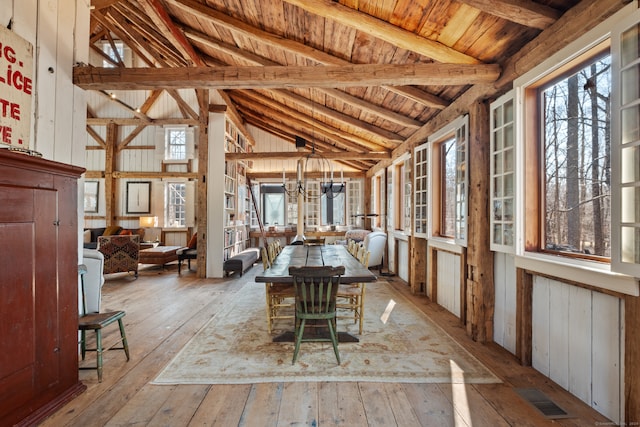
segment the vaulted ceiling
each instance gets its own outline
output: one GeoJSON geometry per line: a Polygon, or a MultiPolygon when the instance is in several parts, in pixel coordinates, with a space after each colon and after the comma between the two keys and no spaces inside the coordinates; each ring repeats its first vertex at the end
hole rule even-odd
{"type": "Polygon", "coordinates": [[[95,90],[124,89],[149,89],[206,88],[218,91],[227,105],[227,111],[238,121],[250,124],[294,144],[296,135],[305,138],[317,151],[334,153],[346,165],[361,171],[367,170],[406,140],[474,85],[495,82],[510,57],[577,4],[577,0],[163,0],[92,0],[90,46],[101,55],[103,42],[120,39],[152,70],[125,69],[120,61],[115,68],[77,67],[73,79],[79,86],[95,90]]]}

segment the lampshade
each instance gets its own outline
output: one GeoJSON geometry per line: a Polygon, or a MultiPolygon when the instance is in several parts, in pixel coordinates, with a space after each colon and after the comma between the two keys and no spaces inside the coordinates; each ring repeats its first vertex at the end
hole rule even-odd
{"type": "Polygon", "coordinates": [[[139,219],[139,225],[141,228],[156,227],[158,222],[158,217],[156,216],[141,216],[139,219]]]}

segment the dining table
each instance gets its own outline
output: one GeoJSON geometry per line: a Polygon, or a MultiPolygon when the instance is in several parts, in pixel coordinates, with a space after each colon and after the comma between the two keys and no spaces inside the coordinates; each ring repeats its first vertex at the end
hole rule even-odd
{"type": "MultiPolygon", "coordinates": [[[[255,281],[262,283],[293,283],[293,279],[289,272],[289,267],[316,266],[345,266],[345,272],[341,277],[340,284],[373,282],[377,280],[377,276],[350,254],[345,245],[286,245],[272,263],[271,267],[256,275],[255,281]]],[[[360,342],[357,337],[346,332],[338,331],[338,342],[360,342]]],[[[295,338],[292,330],[274,337],[273,342],[291,342],[295,338]]]]}

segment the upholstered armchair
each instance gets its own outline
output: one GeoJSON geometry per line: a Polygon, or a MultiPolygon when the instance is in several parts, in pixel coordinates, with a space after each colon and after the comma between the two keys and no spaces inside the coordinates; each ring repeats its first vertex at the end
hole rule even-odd
{"type": "Polygon", "coordinates": [[[386,246],[387,235],[383,232],[379,231],[374,231],[365,235],[363,244],[365,249],[370,252],[369,259],[369,267],[378,267],[380,271],[382,270],[384,254],[386,246]]]}
{"type": "Polygon", "coordinates": [[[140,235],[113,235],[111,236],[98,236],[98,249],[104,256],[104,274],[108,274],[120,272],[134,272],[136,279],[138,275],[138,270],[140,243],[140,235]]]}

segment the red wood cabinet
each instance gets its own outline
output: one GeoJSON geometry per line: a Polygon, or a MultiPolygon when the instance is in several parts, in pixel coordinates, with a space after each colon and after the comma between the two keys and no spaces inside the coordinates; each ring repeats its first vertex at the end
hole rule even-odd
{"type": "Polygon", "coordinates": [[[47,416],[85,388],[78,380],[78,272],[78,193],[77,180],[84,169],[0,149],[0,425],[33,424],[47,416]]]}

